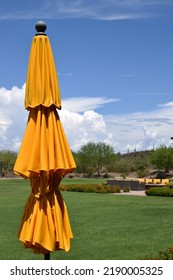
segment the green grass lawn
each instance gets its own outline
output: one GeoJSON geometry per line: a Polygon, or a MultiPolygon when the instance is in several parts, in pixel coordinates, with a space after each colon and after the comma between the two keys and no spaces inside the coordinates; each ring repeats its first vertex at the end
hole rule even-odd
{"type": "MultiPolygon", "coordinates": [[[[158,255],[159,250],[163,250],[170,246],[173,246],[173,198],[165,197],[154,197],[126,196],[107,194],[83,193],[61,192],[67,205],[74,237],[71,243],[71,250],[68,254],[61,250],[51,254],[51,259],[61,259],[66,260],[73,259],[106,259],[110,260],[133,259],[138,259],[142,258],[146,255],[154,256],[158,255]]],[[[23,245],[17,240],[17,232],[19,227],[23,209],[30,192],[29,181],[21,180],[0,180],[0,259],[43,259],[43,255],[34,255],[30,249],[24,249],[23,245]]]]}
{"type": "Polygon", "coordinates": [[[106,177],[105,179],[103,178],[99,179],[95,178],[88,178],[90,179],[84,178],[75,178],[71,179],[69,178],[65,178],[62,180],[62,184],[83,184],[81,183],[86,184],[96,184],[98,183],[103,184],[107,182],[107,181],[106,177]]]}

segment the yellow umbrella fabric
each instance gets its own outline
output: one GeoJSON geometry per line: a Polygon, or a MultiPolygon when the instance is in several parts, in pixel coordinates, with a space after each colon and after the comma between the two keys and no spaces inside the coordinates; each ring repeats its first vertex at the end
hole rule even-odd
{"type": "Polygon", "coordinates": [[[53,170],[58,172],[60,177],[64,177],[68,173],[74,171],[75,165],[64,131],[56,109],[53,105],[47,108],[41,105],[40,105],[35,108],[31,108],[29,114],[27,125],[24,136],[17,159],[14,167],[14,171],[20,175],[25,178],[30,178],[39,175],[41,171],[45,171],[48,173],[53,170]]]}
{"type": "Polygon", "coordinates": [[[23,140],[21,146],[14,168],[15,173],[26,179],[29,178],[32,191],[25,206],[18,237],[24,244],[26,248],[32,248],[35,253],[41,253],[45,254],[60,249],[70,251],[70,240],[73,236],[71,228],[66,205],[58,188],[62,178],[68,173],[72,172],[76,167],[72,154],[56,108],[61,108],[61,100],[56,69],[49,40],[46,35],[38,35],[33,38],[31,47],[26,85],[25,102],[25,108],[30,111],[23,140]]]}
{"type": "Polygon", "coordinates": [[[38,35],[33,38],[30,54],[28,66],[28,70],[26,87],[25,102],[25,108],[27,109],[31,108],[35,108],[36,106],[41,105],[48,107],[54,104],[57,108],[61,109],[61,102],[60,91],[58,82],[56,69],[53,56],[51,47],[50,42],[48,37],[44,35],[38,35]]]}

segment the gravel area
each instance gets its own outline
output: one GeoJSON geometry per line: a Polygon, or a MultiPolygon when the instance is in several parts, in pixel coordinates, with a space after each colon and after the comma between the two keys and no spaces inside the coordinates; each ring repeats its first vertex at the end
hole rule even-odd
{"type": "Polygon", "coordinates": [[[114,193],[114,195],[131,195],[142,196],[146,196],[145,191],[131,191],[129,192],[124,192],[118,193],[114,193]]]}

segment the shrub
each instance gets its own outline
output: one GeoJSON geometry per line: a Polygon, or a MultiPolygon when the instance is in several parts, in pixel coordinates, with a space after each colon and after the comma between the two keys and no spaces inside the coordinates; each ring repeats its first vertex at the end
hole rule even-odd
{"type": "Polygon", "coordinates": [[[168,184],[167,182],[165,186],[169,188],[173,188],[173,182],[168,182],[168,184]]]}
{"type": "Polygon", "coordinates": [[[98,184],[66,184],[60,184],[59,189],[62,191],[82,192],[97,193],[119,193],[121,191],[119,187],[120,186],[113,186],[98,184]]]}
{"type": "Polygon", "coordinates": [[[173,249],[172,247],[168,247],[170,248],[166,249],[166,251],[164,251],[160,250],[158,256],[154,257],[148,256],[148,255],[143,258],[143,260],[173,260],[173,249]]]}
{"type": "Polygon", "coordinates": [[[137,172],[137,176],[138,178],[142,178],[148,175],[149,174],[149,170],[146,168],[142,169],[138,169],[137,172]]]}
{"type": "Polygon", "coordinates": [[[165,172],[163,171],[158,171],[157,175],[156,176],[157,179],[166,179],[167,176],[165,172]]]}
{"type": "Polygon", "coordinates": [[[130,173],[123,171],[125,172],[123,172],[119,175],[121,175],[121,178],[122,176],[124,180],[128,175],[130,173]]]}
{"type": "Polygon", "coordinates": [[[146,195],[151,196],[160,196],[169,197],[173,197],[173,189],[168,187],[153,187],[149,188],[149,189],[145,191],[146,195]]]}
{"type": "Polygon", "coordinates": [[[130,192],[131,189],[130,186],[128,186],[124,188],[123,191],[124,192],[130,192]]]}
{"type": "Polygon", "coordinates": [[[111,186],[107,185],[106,188],[108,193],[120,193],[121,191],[120,187],[118,186],[111,186]]]}

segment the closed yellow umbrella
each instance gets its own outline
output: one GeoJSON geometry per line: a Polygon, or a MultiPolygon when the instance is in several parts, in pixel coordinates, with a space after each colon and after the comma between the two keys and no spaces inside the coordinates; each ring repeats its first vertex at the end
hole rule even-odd
{"type": "Polygon", "coordinates": [[[76,166],[71,152],[58,114],[57,109],[61,109],[61,100],[56,69],[49,39],[44,32],[47,28],[44,22],[39,22],[35,25],[38,33],[34,36],[31,47],[26,85],[25,100],[25,107],[29,112],[28,120],[24,136],[14,168],[15,173],[26,179],[29,178],[32,190],[25,207],[19,232],[19,238],[24,244],[26,248],[32,248],[35,253],[40,253],[47,254],[56,250],[62,249],[66,251],[70,251],[70,239],[73,237],[66,206],[58,187],[63,177],[68,173],[73,172],[76,166]]]}

